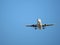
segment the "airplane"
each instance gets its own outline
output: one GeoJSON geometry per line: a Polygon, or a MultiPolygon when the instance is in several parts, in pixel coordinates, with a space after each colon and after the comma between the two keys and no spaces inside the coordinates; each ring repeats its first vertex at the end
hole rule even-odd
{"type": "Polygon", "coordinates": [[[37,28],[41,30],[41,29],[45,29],[46,26],[53,26],[55,24],[42,24],[41,18],[40,20],[39,17],[37,20],[37,24],[27,25],[25,26],[30,27],[34,27],[36,31],[37,28]]]}

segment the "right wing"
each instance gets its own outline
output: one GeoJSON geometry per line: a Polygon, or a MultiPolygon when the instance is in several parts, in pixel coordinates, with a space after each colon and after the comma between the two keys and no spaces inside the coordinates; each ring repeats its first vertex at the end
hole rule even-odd
{"type": "Polygon", "coordinates": [[[25,25],[28,27],[36,27],[38,26],[33,24],[31,25],[25,25]]]}

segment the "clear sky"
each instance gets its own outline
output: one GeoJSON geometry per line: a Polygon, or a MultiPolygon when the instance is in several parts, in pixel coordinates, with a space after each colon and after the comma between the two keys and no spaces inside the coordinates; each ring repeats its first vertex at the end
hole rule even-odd
{"type": "Polygon", "coordinates": [[[0,45],[60,45],[60,0],[0,0],[0,45]],[[34,28],[29,28],[24,25],[31,24],[36,24],[37,22],[37,18],[40,18],[41,19],[43,24],[47,23],[48,25],[50,23],[55,24],[55,25],[51,27],[47,27],[43,30],[38,30],[40,29],[35,30],[34,28]]]}

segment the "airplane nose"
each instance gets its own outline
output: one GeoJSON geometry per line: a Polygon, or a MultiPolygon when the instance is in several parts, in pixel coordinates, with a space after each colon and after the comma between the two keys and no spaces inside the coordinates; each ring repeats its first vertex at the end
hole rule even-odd
{"type": "Polygon", "coordinates": [[[38,21],[41,22],[41,19],[38,18],[38,21]]]}

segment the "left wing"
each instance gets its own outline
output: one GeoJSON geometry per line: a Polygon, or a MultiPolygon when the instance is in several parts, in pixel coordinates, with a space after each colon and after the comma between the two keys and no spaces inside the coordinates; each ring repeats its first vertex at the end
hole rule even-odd
{"type": "Polygon", "coordinates": [[[49,26],[53,26],[55,24],[43,24],[42,27],[49,26]]]}
{"type": "Polygon", "coordinates": [[[55,24],[43,24],[42,26],[44,30],[46,26],[53,26],[55,24]]]}

